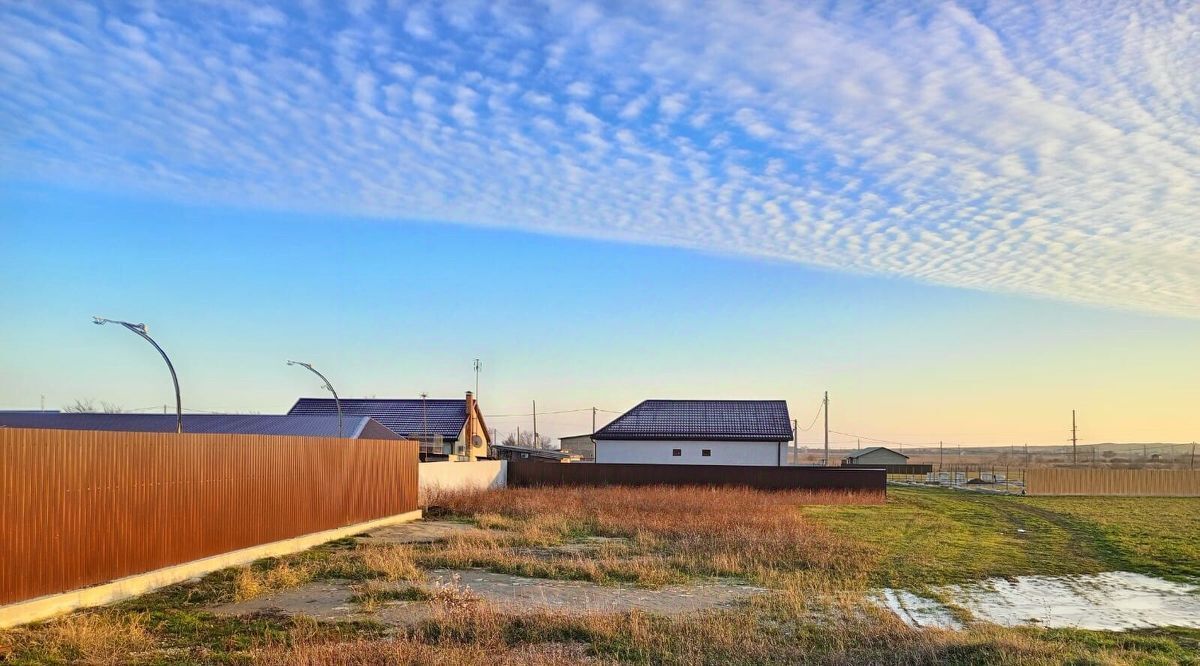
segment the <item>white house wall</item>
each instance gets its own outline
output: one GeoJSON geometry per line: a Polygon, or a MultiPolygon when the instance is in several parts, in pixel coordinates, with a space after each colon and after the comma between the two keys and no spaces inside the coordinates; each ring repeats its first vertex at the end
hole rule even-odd
{"type": "Polygon", "coordinates": [[[596,463],[684,464],[776,466],[782,461],[786,464],[786,443],[772,442],[688,441],[627,440],[601,440],[596,442],[596,463]],[[709,449],[712,456],[702,457],[702,449],[709,449]],[[681,456],[672,456],[673,449],[681,449],[681,456]]]}

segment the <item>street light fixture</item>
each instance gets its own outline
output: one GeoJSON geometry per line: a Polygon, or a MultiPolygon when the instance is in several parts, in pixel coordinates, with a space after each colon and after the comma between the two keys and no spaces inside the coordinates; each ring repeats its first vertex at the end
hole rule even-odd
{"type": "Polygon", "coordinates": [[[317,371],[310,363],[288,360],[287,365],[291,366],[295,365],[303,367],[317,375],[324,383],[323,388],[331,392],[334,398],[338,416],[338,437],[343,437],[343,415],[339,397],[329,381],[323,374],[317,371]]]}
{"type": "Polygon", "coordinates": [[[164,351],[148,334],[147,326],[143,323],[134,324],[129,322],[109,319],[97,316],[93,316],[93,323],[97,325],[104,325],[109,323],[118,324],[145,339],[156,349],[166,363],[171,375],[174,386],[177,412],[177,433],[183,433],[182,412],[180,390],[176,372],[169,358],[164,351]]]}

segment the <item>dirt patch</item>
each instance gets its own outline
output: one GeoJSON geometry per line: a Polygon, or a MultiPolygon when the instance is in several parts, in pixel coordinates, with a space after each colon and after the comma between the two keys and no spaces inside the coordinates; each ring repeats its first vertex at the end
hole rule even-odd
{"type": "Polygon", "coordinates": [[[730,581],[716,580],[696,585],[680,585],[651,589],[597,585],[589,582],[537,579],[479,570],[435,570],[429,575],[433,585],[456,586],[480,598],[511,610],[555,611],[582,614],[636,610],[663,615],[676,615],[727,606],[766,590],[730,581]]]}
{"type": "MultiPolygon", "coordinates": [[[[303,615],[327,621],[372,620],[391,625],[410,625],[429,618],[437,599],[451,596],[461,600],[479,599],[515,613],[548,611],[575,614],[622,612],[635,610],[662,615],[678,615],[727,606],[766,590],[734,582],[718,580],[700,584],[671,586],[655,589],[603,586],[587,582],[538,579],[477,570],[439,570],[432,571],[426,581],[415,586],[429,593],[434,601],[387,600],[370,609],[352,600],[356,590],[355,583],[347,580],[319,581],[242,602],[225,604],[209,608],[214,614],[239,616],[261,614],[303,615]]],[[[396,584],[397,590],[408,584],[396,584]]]]}
{"type": "Polygon", "coordinates": [[[361,543],[396,544],[425,544],[446,541],[458,535],[466,535],[485,534],[491,532],[467,523],[448,521],[418,521],[381,528],[358,538],[361,543]]]}
{"type": "Polygon", "coordinates": [[[362,614],[350,600],[353,593],[351,580],[326,580],[313,582],[294,588],[275,592],[245,601],[210,607],[210,611],[219,615],[247,615],[262,614],[305,615],[319,620],[336,621],[358,619],[362,614]]]}

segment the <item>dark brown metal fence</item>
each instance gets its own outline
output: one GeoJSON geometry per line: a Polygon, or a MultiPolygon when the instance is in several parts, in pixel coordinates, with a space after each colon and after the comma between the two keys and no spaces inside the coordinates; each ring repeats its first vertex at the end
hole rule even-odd
{"type": "Polygon", "coordinates": [[[841,467],[849,469],[883,469],[889,474],[925,474],[933,471],[933,465],[929,464],[877,464],[879,465],[865,464],[856,465],[848,464],[842,464],[841,467]]]}
{"type": "Polygon", "coordinates": [[[690,485],[743,486],[767,490],[804,489],[886,491],[886,472],[880,469],[846,469],[835,467],[787,467],[712,465],[675,465],[588,463],[550,464],[533,461],[514,460],[508,462],[507,480],[509,486],[636,485],[690,485]]]}
{"type": "Polygon", "coordinates": [[[16,429],[0,429],[0,604],[61,592],[230,551],[417,510],[417,442],[411,441],[358,440],[276,436],[138,433],[16,429]]]}

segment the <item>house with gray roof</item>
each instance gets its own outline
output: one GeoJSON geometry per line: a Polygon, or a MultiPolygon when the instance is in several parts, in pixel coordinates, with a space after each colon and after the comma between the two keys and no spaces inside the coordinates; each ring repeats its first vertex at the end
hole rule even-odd
{"type": "Polygon", "coordinates": [[[786,402],[782,400],[645,400],[592,435],[595,445],[595,462],[603,463],[782,466],[786,463],[788,443],[793,439],[792,425],[786,402]]]}
{"type": "MultiPolygon", "coordinates": [[[[340,403],[343,414],[372,418],[396,434],[419,442],[422,460],[455,460],[464,461],[487,457],[491,438],[473,392],[467,391],[464,399],[442,399],[422,398],[408,399],[386,398],[341,398],[340,403]]],[[[288,415],[328,415],[337,413],[337,405],[332,398],[299,398],[289,411],[288,415]]]]}
{"type": "Polygon", "coordinates": [[[909,457],[903,454],[882,446],[875,446],[859,450],[843,458],[843,465],[904,465],[908,463],[909,457]]]}

